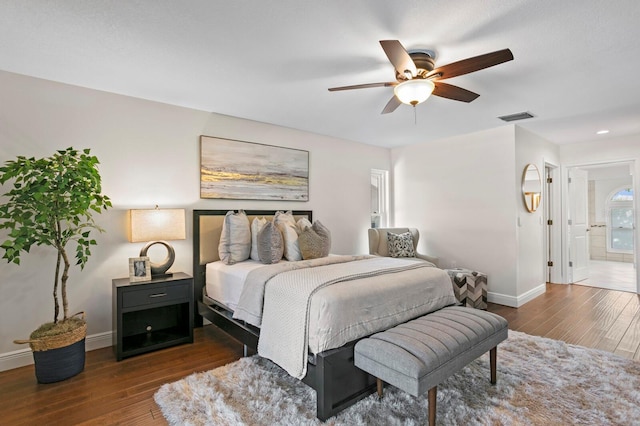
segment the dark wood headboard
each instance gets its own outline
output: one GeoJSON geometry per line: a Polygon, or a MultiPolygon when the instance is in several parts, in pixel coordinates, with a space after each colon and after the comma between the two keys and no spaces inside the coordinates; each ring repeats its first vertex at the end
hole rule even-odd
{"type": "MultiPolygon", "coordinates": [[[[218,250],[218,246],[222,230],[222,226],[225,216],[229,210],[193,210],[193,263],[194,285],[194,300],[196,304],[194,323],[197,326],[202,326],[203,322],[202,316],[198,312],[197,304],[202,301],[205,282],[206,264],[212,262],[219,260],[218,250]]],[[[264,217],[268,219],[272,219],[277,210],[245,210],[250,222],[256,217],[264,217]]],[[[300,218],[305,217],[312,222],[312,211],[308,210],[294,210],[292,212],[296,220],[300,218]]]]}

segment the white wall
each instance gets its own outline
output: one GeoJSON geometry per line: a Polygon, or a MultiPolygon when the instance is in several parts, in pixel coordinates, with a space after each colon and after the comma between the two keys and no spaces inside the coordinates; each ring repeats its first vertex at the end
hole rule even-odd
{"type": "Polygon", "coordinates": [[[447,268],[455,266],[474,269],[488,274],[488,289],[491,297],[497,295],[512,299],[517,296],[517,264],[515,166],[514,127],[510,125],[499,128],[422,144],[392,149],[394,208],[394,226],[418,227],[421,235],[418,249],[422,252],[440,257],[440,267],[447,268]]]}
{"type": "MultiPolygon", "coordinates": [[[[86,310],[88,320],[88,349],[109,344],[111,333],[111,279],[128,275],[128,258],[137,256],[141,247],[126,240],[126,211],[130,208],[175,207],[187,209],[187,235],[191,235],[191,209],[309,209],[331,230],[334,253],[364,253],[368,252],[367,231],[370,221],[370,169],[390,169],[390,150],[256,122],[51,82],[0,71],[0,163],[20,155],[42,157],[64,147],[89,148],[100,159],[104,193],[111,197],[114,208],[96,219],[107,232],[97,236],[98,244],[84,272],[74,267],[69,280],[70,310],[75,311],[86,310]],[[202,134],[307,150],[310,154],[310,194],[308,202],[280,202],[205,200],[199,199],[199,138],[202,134]]],[[[53,306],[51,296],[55,254],[50,248],[34,247],[31,253],[23,256],[20,266],[0,262],[0,370],[24,364],[25,348],[11,343],[15,339],[24,339],[40,324],[52,320],[53,306]]],[[[174,242],[176,260],[172,270],[191,273],[192,240],[190,236],[187,240],[174,242]]],[[[0,241],[7,236],[1,231],[0,241]]]]}
{"type": "Polygon", "coordinates": [[[545,239],[543,220],[544,198],[539,210],[533,213],[526,211],[521,190],[522,174],[526,164],[535,163],[544,177],[545,164],[560,165],[556,145],[518,126],[508,125],[499,128],[422,144],[392,149],[394,201],[393,225],[417,227],[421,232],[420,251],[440,257],[440,267],[447,268],[456,266],[482,271],[488,275],[488,301],[519,307],[545,291],[546,276],[545,239]]]}
{"type": "Polygon", "coordinates": [[[546,270],[547,256],[545,252],[545,238],[546,226],[544,222],[544,212],[548,202],[543,195],[539,208],[533,213],[527,211],[521,193],[523,171],[527,164],[535,164],[539,170],[542,182],[545,182],[545,163],[553,164],[559,166],[559,158],[556,146],[535,134],[516,125],[515,132],[515,150],[516,154],[515,167],[515,190],[519,198],[517,204],[517,232],[518,250],[517,293],[519,300],[519,305],[544,292],[547,279],[546,270]]]}

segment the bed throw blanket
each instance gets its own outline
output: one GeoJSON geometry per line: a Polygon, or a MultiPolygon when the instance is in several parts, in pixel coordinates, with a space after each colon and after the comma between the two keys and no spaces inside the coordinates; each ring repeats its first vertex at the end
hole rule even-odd
{"type": "MultiPolygon", "coordinates": [[[[421,269],[434,267],[431,263],[381,257],[374,257],[352,262],[342,262],[304,269],[295,269],[277,274],[269,280],[265,290],[261,332],[258,344],[258,354],[275,362],[288,372],[291,376],[301,379],[306,375],[308,351],[308,323],[310,300],[317,291],[327,286],[341,282],[400,272],[412,275],[412,279],[419,279],[421,269]]],[[[449,285],[442,289],[442,297],[436,298],[432,311],[451,303],[453,297],[453,288],[449,285]]]]}
{"type": "Polygon", "coordinates": [[[278,274],[285,272],[294,270],[355,261],[376,257],[371,255],[335,255],[326,257],[293,262],[282,262],[265,266],[251,271],[247,276],[235,311],[232,318],[242,320],[257,327],[261,327],[262,322],[265,288],[268,281],[278,274]]]}

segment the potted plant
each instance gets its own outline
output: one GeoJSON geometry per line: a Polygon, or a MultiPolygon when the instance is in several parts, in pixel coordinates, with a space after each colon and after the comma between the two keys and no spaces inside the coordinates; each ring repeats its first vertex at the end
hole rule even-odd
{"type": "Polygon", "coordinates": [[[51,157],[38,159],[19,156],[14,160],[7,161],[0,169],[0,186],[11,181],[14,187],[4,194],[0,208],[0,229],[8,229],[8,239],[0,245],[4,252],[3,259],[20,265],[20,255],[29,252],[32,246],[52,246],[57,252],[53,284],[54,309],[52,322],[44,324],[32,333],[28,340],[16,340],[15,343],[29,343],[33,351],[37,381],[41,383],[49,383],[64,380],[84,370],[86,323],[83,312],[69,316],[67,289],[71,261],[67,250],[75,248],[75,262],[83,269],[91,254],[90,248],[97,243],[90,235],[93,230],[104,232],[95,222],[92,215],[111,207],[111,200],[101,193],[101,180],[97,166],[100,161],[87,149],[80,151],[70,148],[58,151],[51,157]],[[60,309],[58,292],[62,302],[63,319],[59,319],[60,309]],[[75,247],[68,247],[73,240],[75,247]]]}

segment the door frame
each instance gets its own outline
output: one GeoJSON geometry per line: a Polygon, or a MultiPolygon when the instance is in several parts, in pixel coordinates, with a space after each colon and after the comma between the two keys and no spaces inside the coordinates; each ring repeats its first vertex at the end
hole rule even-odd
{"type": "Polygon", "coordinates": [[[562,282],[566,284],[570,284],[569,262],[568,215],[569,196],[568,191],[568,170],[575,167],[585,167],[597,165],[624,163],[630,164],[630,170],[632,170],[632,184],[634,192],[634,199],[633,204],[636,222],[634,236],[634,255],[635,261],[637,293],[640,294],[640,247],[638,247],[640,240],[639,234],[640,228],[639,224],[640,216],[638,196],[635,195],[640,187],[640,175],[638,172],[638,165],[635,158],[623,158],[616,159],[597,161],[562,164],[561,169],[561,187],[562,195],[561,206],[562,204],[561,223],[562,255],[562,282]]]}
{"type": "Polygon", "coordinates": [[[551,220],[553,225],[546,225],[544,251],[545,251],[544,260],[553,262],[554,267],[548,267],[547,264],[543,265],[545,271],[544,275],[549,282],[554,283],[564,283],[563,277],[562,260],[562,229],[561,224],[562,220],[561,195],[561,169],[559,165],[545,161],[544,168],[545,181],[543,198],[544,216],[544,224],[548,224],[551,220]],[[552,183],[547,183],[548,176],[552,179],[552,183]]]}

